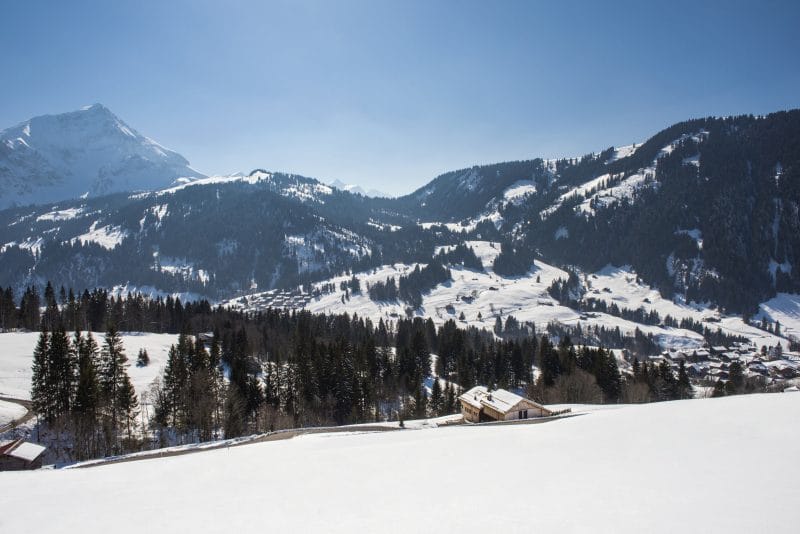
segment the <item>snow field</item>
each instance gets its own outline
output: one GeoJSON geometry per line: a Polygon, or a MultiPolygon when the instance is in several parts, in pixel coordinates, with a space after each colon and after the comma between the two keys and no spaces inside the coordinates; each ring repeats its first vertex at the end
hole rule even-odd
{"type": "MultiPolygon", "coordinates": [[[[701,347],[704,341],[701,335],[691,330],[644,325],[603,313],[584,314],[558,303],[546,291],[554,279],[567,279],[568,274],[562,270],[537,260],[532,270],[525,276],[507,278],[492,273],[491,266],[500,251],[500,244],[483,241],[468,241],[487,271],[481,272],[455,267],[451,269],[453,280],[438,286],[423,296],[423,306],[416,314],[431,318],[438,327],[453,318],[462,327],[492,328],[497,317],[506,318],[511,315],[521,321],[534,322],[541,330],[552,320],[568,325],[597,326],[612,330],[618,327],[623,334],[632,335],[637,328],[646,334],[652,334],[663,347],[689,350],[701,347]],[[459,320],[462,312],[465,320],[459,320]]],[[[595,273],[588,273],[584,282],[588,290],[587,297],[616,303],[620,308],[655,310],[663,317],[668,314],[680,320],[687,317],[699,321],[709,317],[720,322],[707,323],[712,330],[719,327],[727,333],[745,336],[758,346],[764,345],[773,346],[779,342],[786,344],[786,340],[745,324],[739,317],[722,317],[716,311],[697,305],[678,304],[662,297],[656,289],[636,282],[636,275],[627,267],[608,266],[595,273]]],[[[406,304],[402,302],[373,302],[367,292],[367,285],[385,281],[387,277],[408,274],[415,265],[394,264],[385,266],[369,272],[355,274],[361,283],[362,293],[342,302],[343,292],[338,290],[340,282],[349,280],[349,276],[336,277],[322,283],[333,283],[338,291],[313,299],[306,308],[313,313],[356,313],[361,317],[389,320],[405,317],[406,304]]],[[[794,322],[800,331],[800,312],[794,322]]],[[[230,301],[235,306],[241,306],[237,301],[230,301]]]]}
{"type": "Polygon", "coordinates": [[[85,469],[2,473],[0,527],[5,532],[39,532],[42,524],[59,524],[59,532],[106,532],[110,524],[119,533],[150,531],[193,532],[249,531],[266,526],[275,532],[597,532],[630,533],[719,532],[795,532],[796,503],[800,497],[800,468],[791,445],[799,439],[800,395],[774,394],[672,402],[610,409],[539,425],[464,426],[377,433],[322,434],[187,455],[85,469]]]}
{"type": "MultiPolygon", "coordinates": [[[[712,330],[720,328],[727,334],[744,336],[757,346],[774,346],[781,342],[786,349],[786,340],[744,323],[739,316],[721,316],[718,311],[695,304],[680,304],[668,299],[663,298],[657,290],[636,281],[637,277],[629,266],[617,267],[609,265],[599,271],[587,275],[586,282],[588,292],[585,297],[604,301],[610,304],[614,302],[621,308],[637,309],[641,307],[648,311],[656,310],[663,319],[668,314],[680,322],[680,318],[690,318],[699,322],[709,318],[713,321],[704,323],[712,330]]],[[[800,297],[782,294],[762,306],[762,311],[765,306],[783,318],[780,322],[796,329],[800,335],[800,297]]],[[[648,331],[648,326],[640,326],[641,331],[648,331]]],[[[688,332],[691,334],[701,339],[699,335],[693,332],[688,332]]],[[[659,330],[676,330],[659,328],[659,330]]]]}
{"type": "Polygon", "coordinates": [[[18,404],[1,400],[0,401],[0,427],[14,420],[17,420],[25,415],[26,411],[24,407],[18,404]]]}
{"type": "Polygon", "coordinates": [[[761,304],[760,309],[760,313],[755,317],[758,321],[762,316],[773,322],[778,320],[781,325],[781,329],[784,335],[788,335],[800,339],[800,295],[783,293],[779,293],[776,297],[761,304]]]}
{"type": "MultiPolygon", "coordinates": [[[[0,333],[0,395],[26,400],[30,400],[31,371],[33,352],[39,337],[39,332],[0,333]]],[[[132,333],[121,333],[123,344],[130,365],[127,371],[138,395],[145,392],[154,379],[158,376],[166,363],[169,347],[177,341],[177,335],[170,334],[132,333]],[[150,364],[145,367],[137,367],[135,363],[138,352],[142,347],[147,351],[150,359],[150,364]]],[[[105,333],[93,333],[96,342],[101,349],[105,333]]]]}

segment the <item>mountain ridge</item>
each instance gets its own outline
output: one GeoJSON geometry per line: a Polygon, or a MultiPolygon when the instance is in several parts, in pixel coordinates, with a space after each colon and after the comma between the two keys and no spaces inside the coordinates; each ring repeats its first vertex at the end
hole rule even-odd
{"type": "Polygon", "coordinates": [[[169,292],[187,290],[219,300],[257,289],[291,288],[346,272],[362,271],[394,263],[430,263],[438,247],[455,245],[466,240],[495,241],[501,246],[493,267],[502,277],[524,275],[536,259],[591,272],[605,265],[629,265],[638,276],[667,295],[719,305],[734,311],[749,311],[778,292],[800,292],[800,178],[800,110],[756,116],[688,120],[663,129],[641,144],[558,160],[538,159],[482,165],[444,173],[419,190],[399,198],[371,198],[343,191],[312,178],[258,169],[247,175],[201,178],[151,192],[93,197],[44,206],[0,211],[0,280],[17,288],[51,279],[69,285],[146,286],[169,292]],[[261,241],[245,237],[255,230],[261,241]]]}
{"type": "Polygon", "coordinates": [[[84,195],[95,196],[122,191],[155,189],[164,187],[181,177],[197,178],[205,176],[189,166],[189,162],[181,155],[140,134],[102,104],[94,104],[75,111],[59,114],[41,115],[0,131],[0,207],[66,200],[84,195]]]}

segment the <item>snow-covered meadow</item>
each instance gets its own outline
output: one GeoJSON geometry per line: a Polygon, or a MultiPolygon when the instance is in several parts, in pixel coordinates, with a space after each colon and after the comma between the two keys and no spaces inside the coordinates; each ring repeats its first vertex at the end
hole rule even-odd
{"type": "Polygon", "coordinates": [[[26,414],[26,409],[22,406],[18,404],[2,400],[0,400],[0,427],[20,418],[26,414]]]}
{"type": "Polygon", "coordinates": [[[796,504],[800,498],[800,470],[794,445],[800,438],[800,395],[785,393],[619,407],[544,424],[504,426],[463,426],[375,433],[320,434],[179,456],[83,469],[0,473],[0,531],[18,533],[39,532],[42,525],[57,525],[58,532],[191,532],[271,531],[294,532],[632,532],[796,532],[796,504]]]}
{"type": "MultiPolygon", "coordinates": [[[[486,241],[466,241],[483,263],[485,272],[456,267],[451,269],[452,280],[436,287],[424,295],[422,307],[414,312],[418,316],[429,317],[439,326],[451,319],[456,320],[460,327],[492,328],[498,316],[504,320],[511,315],[521,321],[532,322],[542,329],[552,320],[567,325],[597,326],[612,330],[618,327],[623,334],[632,336],[636,329],[653,336],[664,349],[690,350],[700,348],[704,343],[703,336],[692,330],[642,324],[606,313],[585,313],[562,305],[548,294],[548,288],[554,280],[569,278],[566,271],[537,260],[526,276],[504,277],[493,273],[492,263],[500,251],[500,244],[486,241]]],[[[655,311],[663,318],[669,315],[678,320],[686,318],[705,323],[713,330],[719,328],[726,334],[746,337],[755,347],[783,345],[784,349],[789,345],[786,339],[744,323],[740,316],[723,316],[718,311],[702,304],[676,302],[662,297],[658,290],[640,282],[629,266],[618,267],[610,265],[596,272],[581,274],[581,281],[587,297],[632,310],[643,308],[648,312],[655,311]]],[[[320,287],[332,284],[337,290],[313,299],[304,307],[315,313],[349,313],[377,320],[390,320],[406,316],[406,305],[403,301],[375,302],[369,298],[366,287],[389,278],[407,275],[416,265],[394,264],[355,274],[362,288],[362,293],[345,295],[339,286],[350,279],[349,275],[339,276],[314,285],[320,287]]],[[[785,332],[800,336],[800,296],[781,294],[774,299],[764,304],[761,311],[769,320],[780,320],[785,332]]],[[[243,310],[258,307],[257,294],[223,303],[243,310]]]]}
{"type": "MultiPolygon", "coordinates": [[[[39,337],[38,332],[13,332],[11,333],[0,333],[0,395],[25,400],[30,399],[31,371],[33,352],[39,337]]],[[[154,379],[159,375],[166,362],[169,347],[177,341],[177,336],[172,334],[132,333],[122,333],[121,337],[130,365],[128,372],[137,394],[145,392],[154,379]],[[149,366],[137,367],[134,362],[140,349],[146,349],[150,360],[149,366]]],[[[105,333],[93,333],[98,346],[102,347],[105,333]]]]}

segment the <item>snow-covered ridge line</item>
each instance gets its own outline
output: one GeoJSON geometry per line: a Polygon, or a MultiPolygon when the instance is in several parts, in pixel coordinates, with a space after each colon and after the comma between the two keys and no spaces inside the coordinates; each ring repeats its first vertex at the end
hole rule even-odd
{"type": "Polygon", "coordinates": [[[232,184],[239,183],[253,185],[261,183],[270,184],[278,188],[278,192],[284,196],[291,197],[304,201],[314,201],[324,204],[324,197],[333,194],[333,187],[312,180],[304,181],[299,180],[294,184],[283,186],[276,182],[275,173],[257,170],[249,174],[219,175],[196,179],[188,178],[180,178],[176,180],[176,184],[164,189],[150,192],[143,192],[130,195],[131,199],[158,197],[173,194],[191,187],[232,184]]]}
{"type": "MultiPolygon", "coordinates": [[[[710,134],[704,129],[694,133],[684,134],[661,148],[649,166],[642,168],[626,177],[617,183],[611,183],[611,173],[605,173],[597,176],[580,185],[571,188],[559,196],[553,204],[540,212],[540,217],[545,218],[554,212],[566,201],[572,199],[584,199],[576,208],[575,212],[593,214],[596,206],[605,206],[624,198],[632,198],[637,190],[652,182],[655,177],[658,160],[672,153],[677,146],[688,139],[700,142],[710,134]]],[[[610,159],[607,164],[631,155],[641,146],[630,145],[626,147],[622,147],[615,152],[615,156],[610,159]]],[[[686,164],[699,165],[699,157],[696,161],[690,157],[686,164]]]]}

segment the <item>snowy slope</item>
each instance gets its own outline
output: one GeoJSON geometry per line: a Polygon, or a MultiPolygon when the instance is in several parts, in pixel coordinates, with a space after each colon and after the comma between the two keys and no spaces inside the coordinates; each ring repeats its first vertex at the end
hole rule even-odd
{"type": "Polygon", "coordinates": [[[39,116],[0,132],[0,207],[47,202],[75,198],[84,195],[96,196],[112,192],[157,189],[165,187],[181,176],[193,178],[204,176],[190,167],[186,159],[138,133],[101,104],[96,104],[77,111],[56,115],[39,116]]]}
{"type": "MultiPolygon", "coordinates": [[[[625,198],[631,199],[639,189],[649,186],[653,186],[658,160],[663,157],[673,152],[678,145],[688,139],[698,142],[708,136],[708,131],[701,131],[694,134],[685,134],[666,145],[660,150],[650,165],[626,176],[620,181],[613,181],[611,174],[606,173],[595,177],[580,185],[571,188],[561,195],[551,206],[540,212],[541,217],[546,217],[553,213],[564,202],[569,199],[585,199],[576,207],[576,211],[594,215],[595,207],[608,205],[625,198]]],[[[618,148],[607,164],[622,158],[628,157],[635,152],[635,145],[618,148]]],[[[700,164],[698,159],[695,164],[700,164]]]]}
{"type": "MultiPolygon", "coordinates": [[[[15,333],[0,333],[0,395],[21,399],[30,399],[32,354],[39,336],[36,332],[15,333]]],[[[128,371],[137,394],[145,392],[150,384],[160,373],[166,362],[169,347],[177,341],[177,336],[170,334],[132,333],[123,333],[121,337],[130,366],[128,371]],[[140,368],[135,365],[136,356],[142,347],[147,351],[150,359],[150,365],[140,368]]],[[[101,348],[104,338],[104,333],[92,333],[101,348]]]]}
{"type": "Polygon", "coordinates": [[[21,405],[2,400],[0,400],[0,427],[14,420],[17,420],[25,415],[26,409],[21,405]]]}
{"type": "Polygon", "coordinates": [[[800,469],[793,444],[799,439],[800,395],[778,394],[685,401],[622,407],[546,424],[505,426],[466,426],[378,433],[322,434],[167,458],[76,470],[1,473],[4,500],[0,526],[4,532],[40,532],[41,524],[58,524],[59,532],[106,532],[112,524],[116,533],[161,532],[246,532],[265,527],[274,532],[592,532],[601,533],[748,532],[795,533],[796,504],[800,498],[800,469]]]}
{"type": "Polygon", "coordinates": [[[756,317],[757,320],[763,317],[772,322],[779,321],[783,335],[788,335],[800,340],[800,295],[795,294],[779,293],[777,296],[760,305],[760,312],[756,317]]]}
{"type": "MultiPolygon", "coordinates": [[[[499,243],[483,241],[466,241],[483,263],[486,272],[479,272],[459,267],[451,268],[452,280],[424,294],[421,308],[414,315],[431,318],[438,327],[452,318],[463,328],[470,327],[492,329],[498,316],[504,320],[510,315],[521,321],[534,323],[541,332],[552,320],[570,326],[617,328],[625,335],[633,335],[637,328],[645,334],[651,334],[664,349],[692,350],[703,346],[704,338],[692,330],[643,324],[605,313],[587,313],[562,305],[548,294],[548,288],[555,279],[568,279],[568,273],[538,260],[526,276],[504,277],[493,273],[492,264],[500,249],[499,243]]],[[[581,276],[586,298],[615,303],[619,308],[654,310],[663,318],[668,315],[680,322],[684,318],[707,324],[714,331],[718,328],[727,334],[745,337],[756,347],[782,345],[785,350],[789,340],[744,323],[741,317],[722,315],[716,309],[696,303],[688,304],[663,298],[658,290],[640,282],[629,266],[618,267],[610,266],[581,276]]],[[[315,313],[347,313],[378,320],[394,320],[406,316],[407,303],[401,301],[377,302],[370,299],[366,289],[372,284],[408,274],[416,265],[394,264],[355,274],[360,283],[363,293],[346,295],[339,285],[350,280],[351,275],[338,276],[312,286],[318,288],[332,284],[338,290],[311,299],[304,308],[315,313]]],[[[800,334],[800,296],[783,294],[762,307],[770,320],[778,319],[785,326],[783,334],[800,334]]],[[[222,304],[245,310],[260,309],[265,293],[257,293],[228,301],[222,304]]]]}
{"type": "MultiPolygon", "coordinates": [[[[654,310],[663,318],[668,315],[678,319],[689,318],[699,322],[707,321],[709,328],[714,330],[718,327],[728,334],[746,337],[759,348],[763,345],[774,346],[779,343],[786,345],[785,339],[744,323],[740,316],[723,316],[717,310],[698,304],[677,303],[662,297],[656,289],[637,281],[637,276],[628,266],[618,267],[610,265],[585,277],[585,282],[588,292],[586,296],[594,299],[616,304],[621,308],[635,309],[643,308],[648,312],[654,310]]],[[[800,327],[800,315],[795,315],[791,324],[796,327],[800,327]]],[[[784,295],[780,302],[790,302],[792,296],[784,295]]],[[[787,314],[782,316],[789,322],[787,314]]]]}

